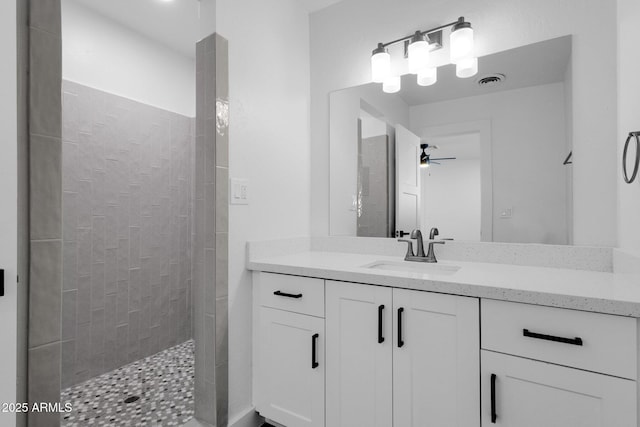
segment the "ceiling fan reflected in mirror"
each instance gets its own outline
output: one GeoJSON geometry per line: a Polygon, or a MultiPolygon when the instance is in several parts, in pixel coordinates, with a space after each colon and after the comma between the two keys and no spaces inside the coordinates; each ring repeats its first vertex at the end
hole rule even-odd
{"type": "Polygon", "coordinates": [[[420,168],[429,168],[433,164],[439,165],[442,164],[438,161],[449,160],[454,160],[457,158],[455,157],[431,158],[431,155],[426,153],[426,149],[436,149],[440,148],[436,145],[432,145],[424,143],[419,146],[422,150],[420,157],[420,168]]]}

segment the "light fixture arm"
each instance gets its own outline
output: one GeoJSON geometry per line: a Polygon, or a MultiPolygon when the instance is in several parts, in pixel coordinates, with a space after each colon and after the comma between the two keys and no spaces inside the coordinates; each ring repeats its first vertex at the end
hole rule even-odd
{"type": "MultiPolygon", "coordinates": [[[[429,35],[453,26],[460,23],[460,22],[464,22],[464,17],[461,17],[456,21],[446,24],[430,29],[423,31],[418,31],[421,35],[429,37],[429,35]]],[[[385,43],[380,43],[378,44],[385,48],[393,45],[407,41],[414,37],[416,33],[414,31],[411,35],[385,43]]]]}

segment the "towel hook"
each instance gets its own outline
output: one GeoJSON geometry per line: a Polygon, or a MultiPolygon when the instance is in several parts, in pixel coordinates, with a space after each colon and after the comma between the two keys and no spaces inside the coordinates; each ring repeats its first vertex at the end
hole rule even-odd
{"type": "Polygon", "coordinates": [[[626,183],[629,184],[633,183],[637,176],[639,170],[640,164],[640,131],[635,132],[630,132],[626,140],[623,151],[622,167],[623,169],[623,177],[626,183]],[[633,171],[631,177],[629,178],[627,170],[627,159],[628,149],[630,142],[633,137],[636,143],[635,162],[633,171]]]}

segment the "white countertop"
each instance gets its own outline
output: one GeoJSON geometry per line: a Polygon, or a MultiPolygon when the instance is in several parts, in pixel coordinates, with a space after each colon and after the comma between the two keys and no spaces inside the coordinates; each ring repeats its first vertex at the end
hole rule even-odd
{"type": "Polygon", "coordinates": [[[640,284],[636,275],[631,275],[558,268],[523,266],[504,264],[440,260],[437,265],[461,266],[460,270],[450,275],[430,274],[412,272],[376,270],[363,267],[378,261],[404,262],[402,257],[331,252],[307,251],[294,254],[249,259],[246,267],[251,270],[270,272],[376,285],[518,302],[627,316],[640,317],[640,284]]]}

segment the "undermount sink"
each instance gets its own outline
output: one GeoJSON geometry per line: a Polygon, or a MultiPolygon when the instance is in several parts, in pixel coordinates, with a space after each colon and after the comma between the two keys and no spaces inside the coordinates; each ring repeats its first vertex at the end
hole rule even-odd
{"type": "Polygon", "coordinates": [[[404,261],[399,262],[393,261],[375,261],[375,262],[362,266],[365,268],[378,270],[393,271],[434,275],[451,275],[460,270],[461,266],[442,264],[424,263],[404,261]]]}

